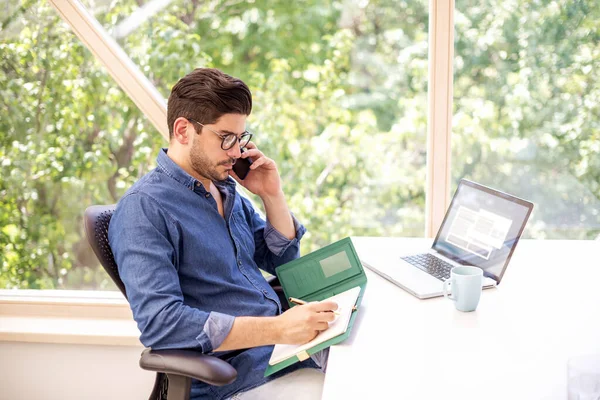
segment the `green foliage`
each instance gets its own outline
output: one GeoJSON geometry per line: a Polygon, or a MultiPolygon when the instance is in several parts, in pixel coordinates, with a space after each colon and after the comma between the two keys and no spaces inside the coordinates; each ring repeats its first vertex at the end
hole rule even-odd
{"type": "Polygon", "coordinates": [[[453,177],[457,179],[464,176],[516,194],[535,202],[537,206],[528,230],[528,236],[540,238],[595,238],[600,232],[600,4],[596,1],[549,1],[543,0],[483,1],[459,0],[456,5],[456,23],[455,102],[453,146],[453,177]]]}
{"type": "MultiPolygon", "coordinates": [[[[249,126],[262,150],[277,161],[291,208],[308,229],[301,249],[305,253],[348,235],[422,236],[424,223],[428,52],[428,3],[424,0],[298,0],[210,1],[176,0],[117,41],[165,97],[179,78],[198,66],[216,67],[243,79],[252,89],[255,103],[249,126]]],[[[154,166],[154,159],[164,140],[46,2],[22,1],[9,7],[1,22],[0,107],[0,287],[41,288],[114,288],[100,269],[83,235],[82,212],[87,205],[115,203],[129,186],[154,166]]],[[[459,0],[456,5],[455,100],[452,173],[454,180],[464,176],[534,199],[538,205],[529,236],[563,238],[592,237],[600,232],[597,200],[600,195],[599,118],[600,15],[596,1],[489,0],[483,1],[459,0]],[[559,183],[572,181],[583,194],[559,183]]],[[[109,33],[115,33],[144,0],[101,2],[84,2],[109,33]]]]}
{"type": "Polygon", "coordinates": [[[3,56],[0,62],[0,96],[3,102],[0,121],[1,163],[0,193],[4,203],[0,212],[2,267],[0,275],[0,287],[52,288],[73,286],[95,288],[112,287],[108,277],[99,272],[98,264],[88,246],[83,233],[82,212],[87,205],[116,202],[126,188],[147,170],[153,161],[161,140],[134,105],[108,76],[47,3],[27,7],[18,19],[22,25],[18,33],[4,31],[0,48],[3,56]]]}

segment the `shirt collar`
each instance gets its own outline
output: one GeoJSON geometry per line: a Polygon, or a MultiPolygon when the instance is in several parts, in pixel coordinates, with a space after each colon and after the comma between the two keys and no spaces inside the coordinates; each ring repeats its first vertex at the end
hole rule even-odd
{"type": "MultiPolygon", "coordinates": [[[[167,154],[168,148],[162,148],[157,157],[157,167],[164,173],[189,189],[193,190],[199,181],[190,175],[171,159],[167,154]]],[[[216,187],[224,189],[228,187],[235,187],[236,183],[234,179],[229,177],[224,181],[213,181],[216,187]]]]}

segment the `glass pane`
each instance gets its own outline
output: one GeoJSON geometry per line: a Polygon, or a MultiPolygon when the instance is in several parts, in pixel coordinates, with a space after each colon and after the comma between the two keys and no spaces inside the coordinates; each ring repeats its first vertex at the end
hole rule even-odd
{"type": "Polygon", "coordinates": [[[265,1],[241,2],[219,1],[121,1],[109,8],[92,0],[84,2],[166,97],[175,81],[197,67],[215,67],[244,80],[252,90],[255,103],[248,128],[255,133],[254,140],[261,149],[278,163],[291,209],[310,230],[303,241],[303,253],[349,235],[393,235],[422,236],[424,231],[427,96],[428,12],[427,0],[265,1]]]}
{"type": "Polygon", "coordinates": [[[453,137],[453,160],[452,175],[455,182],[465,177],[533,201],[536,205],[524,236],[531,238],[570,239],[596,238],[600,233],[600,44],[600,3],[596,0],[571,1],[567,0],[544,1],[456,0],[455,27],[456,25],[453,137]]]}
{"type": "Polygon", "coordinates": [[[0,195],[2,202],[0,213],[0,288],[61,289],[116,289],[99,264],[87,242],[83,229],[83,210],[91,204],[114,204],[130,185],[153,166],[155,154],[163,140],[67,26],[47,2],[24,2],[2,6],[5,11],[0,32],[0,96],[4,106],[0,108],[0,195]]]}

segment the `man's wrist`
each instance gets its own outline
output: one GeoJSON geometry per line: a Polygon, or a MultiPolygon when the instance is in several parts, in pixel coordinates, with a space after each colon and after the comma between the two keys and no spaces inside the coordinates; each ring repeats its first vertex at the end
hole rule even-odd
{"type": "Polygon", "coordinates": [[[283,343],[283,339],[282,341],[284,331],[282,327],[283,323],[281,316],[282,315],[279,315],[274,317],[271,325],[272,339],[274,344],[281,343],[283,343]]]}
{"type": "Polygon", "coordinates": [[[282,190],[279,191],[279,192],[273,195],[263,195],[259,196],[263,202],[265,206],[266,207],[270,205],[276,204],[283,201],[285,204],[285,196],[282,190]]]}

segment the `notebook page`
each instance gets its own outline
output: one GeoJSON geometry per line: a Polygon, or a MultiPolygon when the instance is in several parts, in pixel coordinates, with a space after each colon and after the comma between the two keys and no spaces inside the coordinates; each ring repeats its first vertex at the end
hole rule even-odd
{"type": "Polygon", "coordinates": [[[353,308],[360,293],[360,287],[356,287],[349,290],[331,297],[322,301],[331,300],[338,304],[338,311],[340,314],[335,321],[331,323],[328,329],[319,333],[314,339],[309,342],[302,345],[298,345],[278,344],[274,346],[273,352],[269,361],[269,365],[274,365],[289,358],[294,356],[302,351],[310,349],[316,345],[340,335],[346,332],[353,308]]]}

